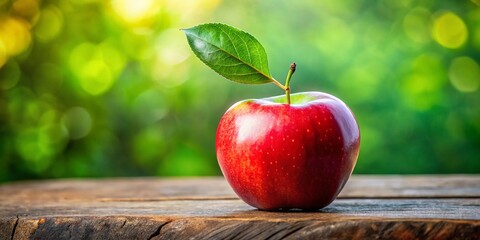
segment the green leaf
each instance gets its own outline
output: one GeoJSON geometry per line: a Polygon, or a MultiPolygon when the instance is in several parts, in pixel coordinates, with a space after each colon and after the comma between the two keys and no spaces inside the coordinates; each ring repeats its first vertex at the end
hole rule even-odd
{"type": "Polygon", "coordinates": [[[218,23],[209,23],[182,30],[185,32],[189,45],[198,58],[215,71],[226,78],[236,82],[248,84],[260,84],[264,83],[275,82],[270,75],[266,53],[263,47],[252,35],[230,26],[218,23]]]}

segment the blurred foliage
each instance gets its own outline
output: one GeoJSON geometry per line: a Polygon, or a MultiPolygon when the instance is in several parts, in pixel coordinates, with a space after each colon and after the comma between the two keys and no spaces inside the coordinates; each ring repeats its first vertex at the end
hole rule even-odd
{"type": "Polygon", "coordinates": [[[273,76],[283,79],[291,62],[297,62],[298,68],[292,82],[293,92],[317,90],[331,93],[343,99],[356,114],[362,133],[361,151],[355,173],[480,173],[480,1],[390,0],[305,1],[161,0],[115,0],[109,1],[87,0],[0,0],[0,181],[37,178],[160,175],[208,175],[221,174],[216,162],[214,145],[216,128],[219,118],[234,102],[248,98],[258,98],[283,94],[275,85],[247,86],[230,82],[217,75],[192,55],[181,29],[206,22],[225,22],[251,33],[266,47],[273,76]]]}

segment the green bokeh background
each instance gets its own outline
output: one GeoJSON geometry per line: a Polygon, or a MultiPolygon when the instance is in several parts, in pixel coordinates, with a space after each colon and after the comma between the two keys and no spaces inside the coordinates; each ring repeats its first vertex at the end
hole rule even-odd
{"type": "Polygon", "coordinates": [[[297,62],[297,71],[292,80],[292,92],[317,90],[332,93],[345,101],[357,116],[362,136],[361,150],[355,173],[395,174],[440,173],[480,173],[480,1],[390,0],[304,1],[266,0],[262,1],[206,0],[78,0],[50,1],[22,0],[12,1],[0,0],[0,182],[25,179],[75,177],[214,175],[221,174],[216,162],[214,141],[217,123],[224,112],[235,102],[247,98],[259,98],[282,94],[282,90],[272,84],[249,86],[227,81],[215,73],[193,56],[180,29],[206,22],[223,22],[252,33],[265,47],[273,77],[283,80],[292,61],[297,62]]]}

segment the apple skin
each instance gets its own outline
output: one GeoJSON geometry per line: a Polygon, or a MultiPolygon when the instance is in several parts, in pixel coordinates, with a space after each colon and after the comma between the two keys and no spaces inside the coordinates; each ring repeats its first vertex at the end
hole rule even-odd
{"type": "Polygon", "coordinates": [[[286,104],[285,95],[270,98],[246,100],[235,103],[224,115],[219,122],[216,138],[216,151],[218,162],[224,176],[238,196],[248,204],[262,210],[275,211],[297,209],[310,211],[320,209],[328,205],[337,197],[353,171],[359,153],[360,139],[359,127],[351,110],[339,99],[329,94],[318,92],[305,92],[291,95],[291,105],[286,104]]]}

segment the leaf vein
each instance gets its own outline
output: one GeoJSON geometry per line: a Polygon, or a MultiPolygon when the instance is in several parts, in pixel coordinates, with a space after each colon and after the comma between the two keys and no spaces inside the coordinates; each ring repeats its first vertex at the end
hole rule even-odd
{"type": "MultiPolygon", "coordinates": [[[[246,51],[248,55],[249,61],[249,62],[253,64],[252,58],[250,53],[248,44],[247,43],[244,38],[237,33],[235,33],[236,36],[240,39],[241,39],[244,44],[247,51],[246,51]]],[[[256,45],[255,47],[257,47],[256,45]]]]}
{"type": "Polygon", "coordinates": [[[219,28],[221,32],[223,32],[228,38],[230,42],[230,43],[233,47],[237,56],[239,56],[240,55],[233,41],[228,33],[221,28],[217,26],[217,28],[219,28]]]}

